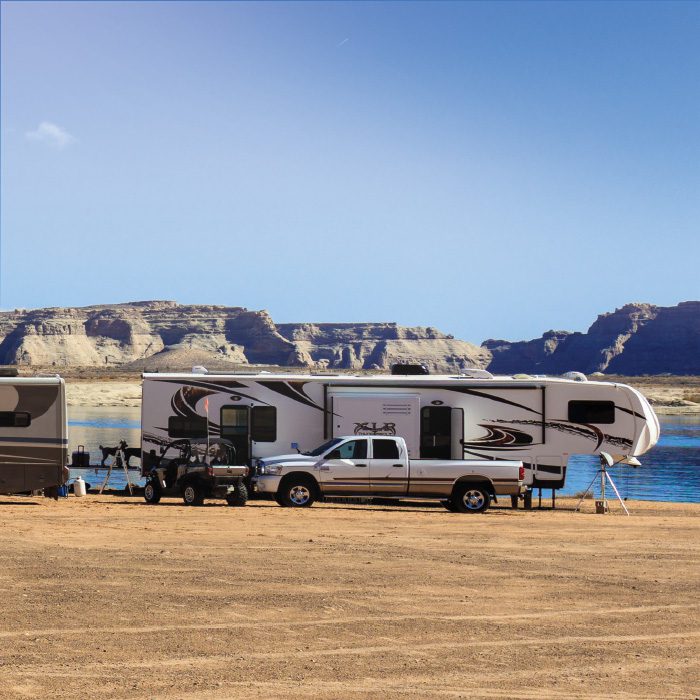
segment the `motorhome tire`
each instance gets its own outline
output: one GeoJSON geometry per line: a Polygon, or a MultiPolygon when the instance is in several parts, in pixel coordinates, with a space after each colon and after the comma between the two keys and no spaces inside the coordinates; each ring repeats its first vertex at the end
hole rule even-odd
{"type": "Polygon", "coordinates": [[[532,509],[532,490],[529,490],[525,493],[524,498],[524,507],[527,511],[532,509]]]}
{"type": "Polygon", "coordinates": [[[228,493],[226,497],[227,504],[232,507],[240,507],[245,505],[248,499],[248,492],[245,484],[241,482],[236,485],[234,490],[228,493]]]}
{"type": "Polygon", "coordinates": [[[515,495],[511,495],[511,505],[512,509],[517,509],[519,504],[518,502],[519,500],[519,496],[515,495]]]}
{"type": "Polygon", "coordinates": [[[490,493],[484,485],[478,484],[458,484],[453,493],[452,500],[459,512],[466,513],[478,513],[483,512],[488,509],[491,499],[490,493]]]}
{"type": "Polygon", "coordinates": [[[144,498],[147,504],[157,504],[161,499],[161,488],[157,481],[152,479],[146,482],[144,489],[144,498]]]}
{"type": "Polygon", "coordinates": [[[204,495],[200,486],[195,482],[189,482],[182,486],[182,495],[185,506],[199,506],[203,505],[204,495]]]}
{"type": "Polygon", "coordinates": [[[310,507],[316,499],[316,489],[315,485],[311,479],[303,476],[289,478],[281,484],[278,494],[282,501],[284,506],[299,508],[310,507]]]}

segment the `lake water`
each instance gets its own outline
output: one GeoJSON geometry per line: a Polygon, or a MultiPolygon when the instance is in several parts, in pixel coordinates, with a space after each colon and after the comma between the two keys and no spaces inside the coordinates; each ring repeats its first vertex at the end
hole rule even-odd
{"type": "MultiPolygon", "coordinates": [[[[642,467],[614,467],[610,472],[623,498],[648,500],[700,502],[700,416],[660,416],[661,438],[656,447],[641,458],[642,467]]],[[[107,407],[91,408],[69,407],[69,450],[74,451],[80,443],[91,453],[91,463],[99,463],[101,456],[99,445],[114,446],[123,438],[131,446],[138,447],[140,443],[140,409],[107,407]]],[[[585,490],[599,466],[598,458],[578,456],[570,458],[566,488],[558,493],[570,495],[585,490]]],[[[71,474],[75,476],[79,473],[94,487],[99,486],[104,477],[104,472],[82,471],[71,474]]],[[[110,488],[123,488],[125,481],[123,472],[115,472],[110,479],[110,488]]],[[[144,484],[138,473],[131,471],[130,476],[132,483],[144,484]]]]}

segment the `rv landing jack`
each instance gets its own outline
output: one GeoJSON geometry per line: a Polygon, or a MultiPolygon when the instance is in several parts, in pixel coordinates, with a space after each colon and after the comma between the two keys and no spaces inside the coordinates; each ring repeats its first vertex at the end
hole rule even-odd
{"type": "MultiPolygon", "coordinates": [[[[532,498],[533,490],[528,490],[523,497],[523,505],[524,509],[528,510],[532,509],[532,498]]],[[[511,497],[511,506],[513,509],[517,509],[519,504],[519,496],[513,495],[511,497]]],[[[556,490],[552,488],[552,509],[556,509],[556,490]]],[[[542,488],[539,487],[538,509],[542,509],[542,488]]]]}

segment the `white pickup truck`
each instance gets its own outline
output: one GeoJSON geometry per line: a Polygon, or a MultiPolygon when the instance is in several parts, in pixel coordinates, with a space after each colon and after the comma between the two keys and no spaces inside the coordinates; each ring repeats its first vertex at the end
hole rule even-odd
{"type": "Polygon", "coordinates": [[[256,474],[252,483],[254,492],[273,495],[280,505],[290,507],[307,507],[320,497],[375,497],[383,499],[439,499],[447,509],[454,512],[473,513],[485,511],[496,493],[516,497],[526,491],[524,466],[521,461],[451,460],[409,460],[405,440],[399,437],[368,437],[347,436],[333,438],[311,452],[278,456],[258,460],[256,474]]]}

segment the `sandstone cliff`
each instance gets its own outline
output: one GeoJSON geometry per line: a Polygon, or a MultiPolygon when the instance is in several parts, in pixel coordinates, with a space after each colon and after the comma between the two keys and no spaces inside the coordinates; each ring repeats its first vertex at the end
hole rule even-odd
{"type": "Polygon", "coordinates": [[[425,363],[434,373],[454,373],[471,367],[486,368],[496,374],[533,373],[559,374],[572,370],[630,375],[651,374],[700,374],[700,301],[689,301],[670,308],[636,303],[599,316],[586,333],[548,330],[541,338],[525,341],[487,340],[479,347],[431,328],[410,328],[391,323],[275,323],[266,311],[251,311],[241,307],[205,305],[181,305],[171,301],[151,301],[77,308],[54,308],[0,312],[0,364],[46,367],[117,367],[135,370],[185,370],[198,363],[213,369],[231,370],[246,364],[276,365],[315,369],[386,369],[399,360],[425,363]]]}
{"type": "Polygon", "coordinates": [[[515,342],[500,340],[486,340],[482,347],[492,353],[492,360],[487,369],[496,373],[513,373],[518,372],[558,374],[574,369],[589,374],[596,372],[630,375],[653,374],[700,374],[700,302],[688,301],[673,307],[660,307],[643,303],[628,304],[613,312],[600,315],[586,333],[569,333],[565,331],[549,331],[539,339],[515,342]]]}
{"type": "Polygon", "coordinates": [[[470,367],[484,367],[490,359],[490,353],[482,348],[443,334],[433,328],[407,328],[391,323],[322,324],[275,324],[267,311],[250,311],[240,307],[181,305],[171,301],[153,301],[77,308],[52,308],[26,311],[0,312],[0,363],[28,366],[122,367],[132,369],[189,369],[192,365],[201,364],[213,369],[230,369],[246,363],[317,368],[362,369],[387,369],[398,360],[419,361],[427,364],[433,372],[453,372],[470,367]]]}

